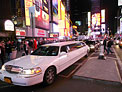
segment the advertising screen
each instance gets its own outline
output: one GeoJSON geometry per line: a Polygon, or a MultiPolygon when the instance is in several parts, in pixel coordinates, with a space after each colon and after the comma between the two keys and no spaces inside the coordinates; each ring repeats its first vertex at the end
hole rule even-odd
{"type": "Polygon", "coordinates": [[[91,26],[91,12],[88,12],[88,28],[92,27],[91,26]]]}
{"type": "Polygon", "coordinates": [[[95,13],[93,14],[92,15],[92,28],[95,29],[99,29],[100,23],[100,13],[95,13]]]}
{"type": "Polygon", "coordinates": [[[26,34],[25,29],[17,28],[16,29],[16,36],[26,36],[26,34]]]}
{"type": "Polygon", "coordinates": [[[33,6],[33,0],[24,0],[25,2],[24,1],[25,5],[25,12],[26,24],[28,26],[30,26],[30,22],[29,11],[29,7],[33,6]]]}
{"type": "Polygon", "coordinates": [[[118,0],[118,6],[121,6],[122,4],[122,0],[118,0]]]}
{"type": "Polygon", "coordinates": [[[50,37],[59,37],[59,33],[50,33],[50,37]]]}
{"type": "Polygon", "coordinates": [[[105,22],[105,9],[101,10],[101,21],[102,23],[105,22]]]}
{"type": "Polygon", "coordinates": [[[52,7],[53,17],[53,21],[57,22],[58,24],[58,0],[52,0],[52,7]]]}
{"type": "Polygon", "coordinates": [[[36,6],[35,11],[35,26],[40,28],[49,29],[49,15],[48,11],[49,13],[48,8],[48,0],[35,0],[35,8],[36,6]]]}

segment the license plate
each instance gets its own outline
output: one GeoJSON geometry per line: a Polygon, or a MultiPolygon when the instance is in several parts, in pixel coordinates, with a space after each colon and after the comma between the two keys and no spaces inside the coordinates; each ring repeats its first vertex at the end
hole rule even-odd
{"type": "Polygon", "coordinates": [[[8,83],[12,83],[11,78],[6,77],[5,76],[4,81],[8,83]]]}

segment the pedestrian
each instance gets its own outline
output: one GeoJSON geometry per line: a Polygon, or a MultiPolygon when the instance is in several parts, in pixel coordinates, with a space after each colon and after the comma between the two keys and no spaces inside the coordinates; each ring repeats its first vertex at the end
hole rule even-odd
{"type": "Polygon", "coordinates": [[[5,52],[5,45],[3,41],[1,41],[0,44],[0,57],[2,65],[4,64],[5,52]]]}
{"type": "Polygon", "coordinates": [[[107,53],[107,47],[106,49],[107,45],[107,38],[105,38],[103,42],[104,48],[104,53],[106,51],[107,53]]]}
{"type": "Polygon", "coordinates": [[[107,45],[107,56],[109,53],[113,53],[113,50],[112,52],[111,48],[113,44],[113,42],[112,38],[109,38],[107,45]]]}
{"type": "Polygon", "coordinates": [[[24,41],[24,50],[26,55],[28,55],[29,46],[27,41],[24,41]]]}
{"type": "Polygon", "coordinates": [[[17,41],[17,51],[20,51],[20,43],[21,42],[17,41]]]}
{"type": "Polygon", "coordinates": [[[8,41],[5,46],[5,49],[7,56],[9,62],[11,60],[12,48],[11,41],[8,41]]]}
{"type": "Polygon", "coordinates": [[[34,48],[32,49],[36,50],[37,48],[37,42],[35,38],[34,41],[34,48]]]}

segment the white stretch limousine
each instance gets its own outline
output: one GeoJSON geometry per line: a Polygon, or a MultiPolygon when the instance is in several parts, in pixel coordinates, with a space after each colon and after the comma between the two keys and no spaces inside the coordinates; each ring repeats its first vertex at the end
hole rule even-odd
{"type": "Polygon", "coordinates": [[[1,80],[6,82],[9,83],[16,85],[25,86],[29,86],[37,84],[43,82],[49,85],[50,84],[51,84],[54,82],[56,74],[60,73],[62,71],[74,63],[78,60],[86,55],[87,56],[89,51],[89,47],[83,42],[77,41],[69,41],[67,42],[62,42],[50,44],[46,44],[41,46],[37,49],[30,55],[28,55],[12,60],[8,62],[3,65],[1,70],[0,71],[0,78],[1,80]]]}

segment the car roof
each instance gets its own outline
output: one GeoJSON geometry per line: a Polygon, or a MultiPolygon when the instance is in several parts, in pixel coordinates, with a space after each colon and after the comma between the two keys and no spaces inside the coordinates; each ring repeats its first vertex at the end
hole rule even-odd
{"type": "Polygon", "coordinates": [[[80,41],[68,41],[64,42],[60,42],[48,44],[42,45],[44,46],[48,46],[46,45],[51,46],[62,46],[75,43],[82,42],[80,41]]]}

